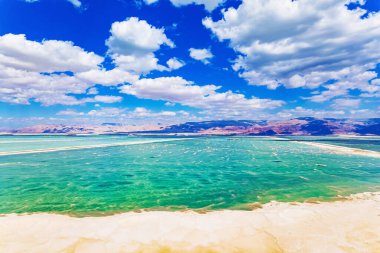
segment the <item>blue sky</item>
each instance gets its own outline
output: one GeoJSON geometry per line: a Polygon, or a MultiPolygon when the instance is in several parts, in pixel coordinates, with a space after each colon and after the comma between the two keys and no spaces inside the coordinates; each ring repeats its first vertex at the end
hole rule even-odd
{"type": "Polygon", "coordinates": [[[16,127],[28,125],[53,123],[76,124],[98,124],[104,122],[119,122],[125,124],[144,124],[171,123],[217,119],[287,119],[302,116],[353,118],[379,117],[380,105],[380,66],[380,2],[376,0],[359,1],[341,0],[252,0],[234,1],[212,0],[108,0],[0,0],[0,106],[0,117],[4,127],[16,127]]]}

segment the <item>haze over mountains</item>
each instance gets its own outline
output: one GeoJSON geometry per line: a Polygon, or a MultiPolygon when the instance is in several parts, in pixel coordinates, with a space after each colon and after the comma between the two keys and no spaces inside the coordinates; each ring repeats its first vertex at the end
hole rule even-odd
{"type": "Polygon", "coordinates": [[[282,135],[342,135],[346,134],[353,135],[380,135],[380,118],[375,118],[362,120],[346,119],[322,118],[302,117],[288,120],[222,120],[195,122],[187,122],[182,124],[172,125],[145,125],[141,126],[133,125],[124,125],[117,123],[104,123],[99,126],[71,125],[41,125],[17,129],[8,130],[4,132],[15,134],[110,134],[121,134],[125,133],[144,134],[182,134],[227,135],[243,135],[252,136],[259,135],[263,136],[282,135]]]}

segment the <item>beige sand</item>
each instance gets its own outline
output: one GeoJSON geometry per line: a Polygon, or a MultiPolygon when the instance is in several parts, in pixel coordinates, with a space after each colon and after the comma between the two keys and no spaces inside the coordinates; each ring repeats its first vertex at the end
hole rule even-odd
{"type": "Polygon", "coordinates": [[[25,154],[36,153],[41,153],[52,152],[61,151],[76,150],[81,149],[100,148],[118,146],[124,146],[135,145],[144,144],[155,143],[168,142],[182,140],[188,140],[192,138],[177,138],[175,139],[151,140],[147,141],[125,142],[120,142],[105,144],[84,145],[78,146],[65,147],[57,148],[33,149],[35,150],[12,151],[6,152],[0,152],[0,156],[11,155],[25,154]]]}
{"type": "Polygon", "coordinates": [[[370,157],[376,158],[380,158],[380,152],[355,148],[346,147],[328,144],[314,142],[296,141],[295,142],[299,143],[316,147],[327,150],[332,153],[336,154],[355,155],[370,157]]]}
{"type": "Polygon", "coordinates": [[[103,252],[198,252],[268,252],[337,253],[341,252],[364,253],[380,253],[380,192],[355,195],[349,200],[317,204],[307,203],[298,204],[272,203],[266,205],[261,209],[250,211],[218,211],[201,214],[190,212],[165,212],[157,211],[137,213],[132,212],[103,217],[93,217],[79,218],[53,214],[13,215],[7,215],[0,217],[0,252],[5,253],[30,252],[87,252],[92,253],[103,252]]]}

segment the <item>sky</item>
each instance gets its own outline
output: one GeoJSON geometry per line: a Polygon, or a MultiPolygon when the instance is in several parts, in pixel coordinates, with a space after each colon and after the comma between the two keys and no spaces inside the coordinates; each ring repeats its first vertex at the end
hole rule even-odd
{"type": "Polygon", "coordinates": [[[0,113],[1,127],[18,127],[42,124],[100,124],[104,122],[114,122],[128,125],[149,124],[171,124],[189,121],[232,119],[268,120],[289,119],[297,117],[362,118],[380,117],[380,1],[372,0],[195,0],[0,0],[0,113]]]}

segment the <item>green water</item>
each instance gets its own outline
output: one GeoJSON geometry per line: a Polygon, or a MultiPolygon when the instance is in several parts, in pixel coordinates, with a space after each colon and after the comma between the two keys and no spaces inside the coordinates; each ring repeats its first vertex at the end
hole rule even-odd
{"type": "Polygon", "coordinates": [[[255,202],[265,203],[272,200],[283,201],[303,201],[308,199],[333,200],[339,195],[346,195],[359,192],[380,190],[380,159],[364,157],[331,154],[314,147],[293,142],[266,138],[233,137],[181,139],[165,142],[171,138],[153,138],[118,136],[67,137],[44,136],[0,137],[0,151],[17,151],[47,148],[143,141],[147,143],[137,145],[84,149],[16,155],[0,156],[0,213],[51,212],[68,213],[78,215],[96,215],[140,209],[166,209],[170,210],[195,209],[247,209],[249,204],[255,202]],[[163,142],[149,143],[151,140],[163,142]]]}

